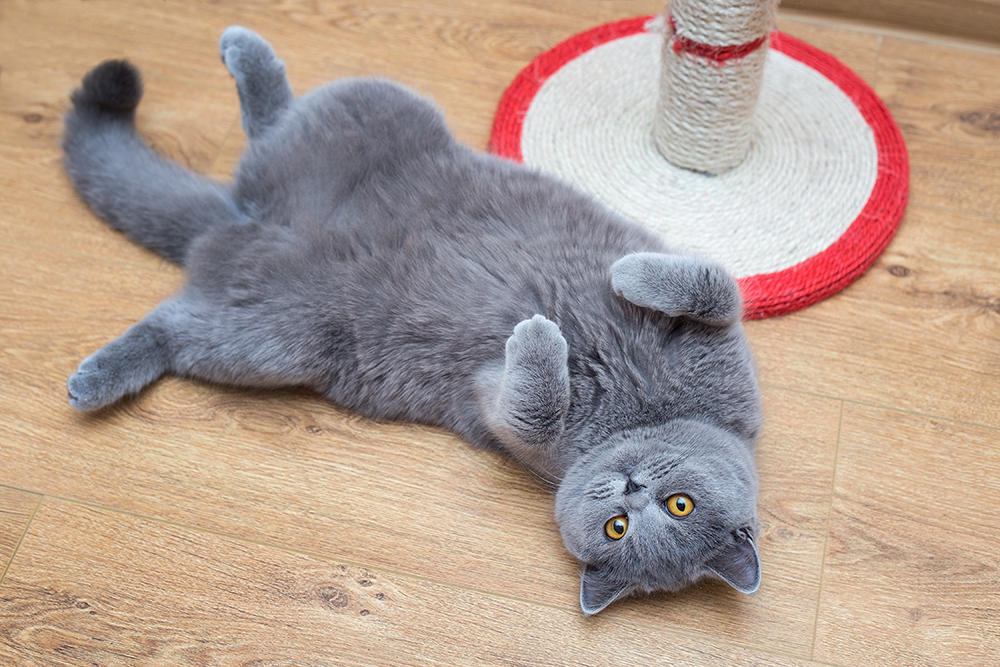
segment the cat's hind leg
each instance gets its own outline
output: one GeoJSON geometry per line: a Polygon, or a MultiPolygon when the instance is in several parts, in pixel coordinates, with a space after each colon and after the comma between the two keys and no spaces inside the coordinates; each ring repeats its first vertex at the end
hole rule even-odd
{"type": "MultiPolygon", "coordinates": [[[[166,373],[227,385],[254,388],[306,386],[322,390],[329,375],[330,342],[327,321],[316,318],[312,296],[288,292],[280,281],[256,280],[260,273],[240,270],[239,263],[216,257],[217,264],[207,268],[205,259],[192,262],[192,280],[180,295],[164,302],[123,335],[83,361],[68,383],[70,405],[84,411],[97,410],[144,389],[166,373]],[[202,284],[207,272],[230,277],[236,284],[202,284]]],[[[239,246],[241,241],[252,240],[261,227],[252,223],[237,226],[213,239],[219,245],[239,246]]],[[[266,233],[281,234],[281,229],[267,228],[266,233]]]]}
{"type": "Polygon", "coordinates": [[[172,370],[174,354],[173,330],[184,309],[175,298],[163,303],[120,337],[85,359],[68,381],[69,402],[74,408],[84,411],[96,410],[116,402],[125,396],[136,394],[166,373],[172,370]]]}
{"type": "Polygon", "coordinates": [[[557,325],[541,315],[535,315],[530,319],[519,322],[506,344],[504,368],[500,377],[484,375],[480,378],[479,389],[481,409],[491,429],[518,459],[533,468],[544,470],[548,452],[559,440],[563,432],[570,399],[568,364],[568,346],[557,325]]]}
{"type": "Polygon", "coordinates": [[[155,153],[136,132],[134,121],[136,108],[142,95],[142,85],[138,70],[127,61],[111,60],[98,65],[83,78],[81,87],[72,94],[73,109],[66,115],[63,142],[65,168],[81,198],[102,218],[132,239],[178,264],[182,264],[192,240],[216,224],[239,221],[242,217],[231,197],[229,188],[202,177],[155,153]]]}
{"type": "Polygon", "coordinates": [[[256,33],[240,26],[229,26],[220,37],[220,54],[225,65],[236,81],[241,106],[242,126],[249,139],[256,139],[275,123],[292,102],[293,94],[286,77],[284,64],[276,56],[271,46],[256,33]]]}

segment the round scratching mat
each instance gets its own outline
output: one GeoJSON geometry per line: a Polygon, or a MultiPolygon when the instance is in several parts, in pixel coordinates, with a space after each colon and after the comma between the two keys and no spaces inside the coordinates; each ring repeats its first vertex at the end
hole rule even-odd
{"type": "Polygon", "coordinates": [[[666,159],[654,136],[658,111],[665,28],[663,18],[643,17],[600,26],[572,38],[538,57],[519,74],[502,98],[493,127],[491,151],[557,175],[592,194],[624,216],[660,234],[670,248],[696,252],[719,262],[737,278],[744,296],[746,319],[761,318],[798,310],[840,291],[867,270],[886,246],[900,223],[907,201],[909,169],[904,140],[885,106],[861,79],[832,56],[780,32],[770,32],[760,90],[744,159],[715,175],[679,167],[666,159]]]}

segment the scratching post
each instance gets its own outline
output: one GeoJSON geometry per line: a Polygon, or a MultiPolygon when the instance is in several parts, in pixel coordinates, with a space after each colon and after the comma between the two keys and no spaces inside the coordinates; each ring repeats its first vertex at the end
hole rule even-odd
{"type": "Polygon", "coordinates": [[[750,147],[754,125],[754,116],[762,85],[770,32],[774,24],[777,0],[672,0],[668,9],[662,57],[659,101],[654,129],[655,143],[661,154],[676,166],[717,175],[742,163],[750,147]]]}
{"type": "Polygon", "coordinates": [[[909,165],[903,138],[886,107],[866,83],[831,55],[772,29],[777,0],[672,0],[667,16],[643,16],[597,26],[561,43],[529,62],[504,93],[495,118],[490,145],[493,152],[557,176],[587,192],[624,217],[661,236],[668,247],[715,259],[739,281],[747,319],[788,313],[837,293],[869,268],[895,232],[907,204],[909,165]]]}

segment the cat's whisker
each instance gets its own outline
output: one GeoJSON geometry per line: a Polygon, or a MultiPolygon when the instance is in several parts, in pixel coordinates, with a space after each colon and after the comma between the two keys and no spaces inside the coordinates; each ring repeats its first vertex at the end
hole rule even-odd
{"type": "Polygon", "coordinates": [[[530,468],[525,468],[529,473],[534,486],[550,494],[555,494],[559,486],[559,480],[554,476],[549,476],[541,474],[530,468]]]}
{"type": "Polygon", "coordinates": [[[651,481],[658,481],[667,475],[670,471],[676,467],[677,461],[671,456],[653,465],[648,474],[651,481]]]}
{"type": "Polygon", "coordinates": [[[604,500],[615,494],[615,485],[613,481],[607,481],[586,491],[585,496],[593,500],[604,500]]]}

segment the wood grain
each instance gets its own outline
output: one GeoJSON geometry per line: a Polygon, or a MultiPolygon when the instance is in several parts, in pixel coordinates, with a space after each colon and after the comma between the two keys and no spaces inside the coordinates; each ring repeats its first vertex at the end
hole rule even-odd
{"type": "Polygon", "coordinates": [[[857,665],[905,664],[910,665],[992,665],[1000,651],[1000,531],[995,510],[1000,504],[1000,448],[1000,431],[861,406],[846,405],[839,453],[829,548],[826,561],[815,657],[820,660],[857,665]]]}
{"type": "Polygon", "coordinates": [[[764,382],[855,400],[996,426],[1000,423],[995,407],[1000,399],[1000,385],[995,381],[1000,373],[1000,269],[995,259],[1000,243],[1000,226],[995,221],[933,211],[911,206],[890,246],[868,273],[841,294],[789,317],[750,323],[747,327],[764,382]]]}
{"type": "Polygon", "coordinates": [[[359,3],[264,2],[251,4],[229,0],[214,4],[212,11],[238,20],[263,34],[286,61],[290,83],[298,94],[337,78],[348,76],[389,76],[432,98],[441,107],[456,137],[477,149],[485,149],[498,100],[515,75],[537,55],[573,35],[596,24],[662,11],[663,3],[656,0],[633,0],[611,3],[574,3],[567,0],[482,3],[471,0],[399,0],[359,3]]]}
{"type": "MultiPolygon", "coordinates": [[[[136,269],[131,283],[111,284],[119,272],[107,262],[82,258],[61,258],[53,251],[29,282],[13,278],[29,272],[7,257],[6,312],[10,356],[0,358],[6,376],[23,388],[17,395],[0,395],[0,409],[12,420],[1,481],[51,495],[85,501],[313,553],[544,602],[570,610],[578,606],[578,566],[563,549],[553,517],[551,495],[517,465],[473,448],[440,430],[394,424],[377,424],[343,411],[306,392],[248,392],[177,380],[165,380],[133,401],[95,416],[81,416],[65,405],[65,379],[79,360],[142,316],[141,298],[151,307],[180,277],[136,269]],[[54,318],[55,302],[65,304],[54,318]]],[[[759,445],[763,478],[761,551],[766,562],[766,582],[760,594],[747,598],[719,585],[707,585],[680,596],[628,602],[607,613],[637,619],[659,618],[691,631],[710,626],[717,637],[807,656],[815,611],[832,458],[839,412],[838,402],[776,390],[767,395],[770,423],[759,445]]]]}
{"type": "Polygon", "coordinates": [[[6,487],[0,487],[0,582],[19,543],[39,502],[40,498],[36,495],[6,487]]]}
{"type": "Polygon", "coordinates": [[[777,24],[778,29],[834,56],[852,70],[872,87],[876,84],[879,58],[880,41],[878,35],[808,23],[779,13],[777,24]]]}
{"type": "Polygon", "coordinates": [[[616,665],[659,664],[665,654],[685,664],[789,666],[806,664],[791,658],[732,647],[678,633],[667,624],[636,623],[608,617],[585,619],[578,614],[345,563],[314,558],[174,526],[48,500],[39,511],[23,546],[25,565],[12,568],[0,593],[0,658],[10,667],[131,664],[293,665],[616,665]]]}
{"type": "Polygon", "coordinates": [[[143,69],[145,94],[137,112],[137,129],[156,150],[196,172],[208,172],[238,115],[238,104],[230,80],[216,54],[202,41],[195,43],[183,24],[163,16],[161,2],[135,8],[135,17],[108,12],[98,26],[91,11],[100,11],[99,3],[4,2],[0,23],[0,146],[5,158],[0,163],[0,187],[4,191],[0,239],[54,248],[151,267],[160,266],[161,259],[109,231],[76,197],[62,168],[60,145],[63,115],[69,107],[69,96],[89,69],[108,57],[127,57],[143,69]],[[145,52],[179,58],[166,73],[156,59],[146,60],[145,52]],[[74,35],[54,50],[47,41],[60,32],[74,35]],[[182,56],[193,51],[201,55],[201,64],[187,63],[182,56]]]}
{"type": "Polygon", "coordinates": [[[48,494],[0,587],[0,663],[16,665],[153,664],[546,664],[817,664],[983,664],[997,649],[997,448],[1000,359],[999,229],[996,54],[865,29],[782,16],[779,27],[834,54],[877,88],[903,128],[913,161],[912,203],[898,235],[870,272],[842,294],[792,316],[747,324],[763,378],[766,424],[758,451],[764,583],[756,597],[741,596],[717,584],[615,605],[594,619],[582,619],[577,607],[578,567],[559,543],[549,492],[518,467],[433,428],[369,422],[303,391],[247,392],[168,377],[135,399],[94,416],[79,415],[66,405],[65,380],[82,358],[115,337],[183,284],[183,274],[109,229],[77,200],[62,172],[59,137],[68,95],[83,73],[106,57],[130,57],[148,81],[138,125],[160,150],[196,170],[227,179],[243,144],[234,85],[218,59],[217,36],[233,22],[257,29],[275,44],[298,93],[340,76],[377,74],[399,79],[437,100],[461,140],[484,148],[497,100],[516,73],[540,52],[595,24],[662,10],[662,0],[535,0],[217,1],[5,0],[0,9],[0,566],[18,541],[41,494],[48,494]]]}
{"type": "Polygon", "coordinates": [[[62,83],[47,92],[61,101],[87,70],[107,58],[128,58],[140,67],[149,81],[184,80],[195,86],[222,88],[230,86],[230,78],[220,60],[217,46],[219,35],[227,23],[206,4],[194,2],[164,3],[153,0],[135,0],[125,7],[110,0],[76,1],[58,0],[5,0],[0,9],[0,57],[4,61],[3,77],[27,70],[36,76],[59,77],[62,83]]]}
{"type": "Polygon", "coordinates": [[[0,189],[3,193],[0,209],[0,242],[4,242],[3,252],[14,254],[27,252],[30,247],[54,248],[68,253],[103,258],[119,265],[155,269],[164,265],[161,257],[132,243],[123,235],[113,231],[93,214],[76,196],[62,167],[62,157],[54,146],[37,148],[15,146],[0,146],[3,156],[0,162],[0,189]]]}
{"type": "Polygon", "coordinates": [[[828,16],[888,24],[892,26],[993,41],[1000,39],[1000,0],[881,0],[874,2],[867,0],[782,0],[781,8],[802,10],[828,16]]]}
{"type": "Polygon", "coordinates": [[[958,50],[934,45],[887,37],[883,40],[879,64],[879,77],[876,91],[885,101],[903,132],[911,158],[912,204],[1000,219],[1000,174],[995,166],[1000,162],[1000,54],[958,50]]]}

